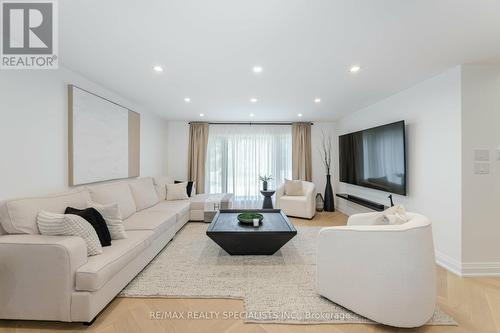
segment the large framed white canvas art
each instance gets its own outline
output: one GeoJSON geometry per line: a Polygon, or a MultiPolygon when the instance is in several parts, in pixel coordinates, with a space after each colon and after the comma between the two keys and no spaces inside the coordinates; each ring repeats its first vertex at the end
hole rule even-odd
{"type": "Polygon", "coordinates": [[[69,161],[68,166],[69,173],[68,178],[70,186],[109,180],[140,176],[140,115],[118,104],[79,87],[72,85],[68,85],[68,133],[69,161]]]}

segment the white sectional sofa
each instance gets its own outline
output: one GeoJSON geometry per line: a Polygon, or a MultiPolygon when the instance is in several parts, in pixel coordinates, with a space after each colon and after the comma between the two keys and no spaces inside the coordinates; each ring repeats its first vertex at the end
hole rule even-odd
{"type": "Polygon", "coordinates": [[[191,210],[191,201],[196,201],[198,211],[200,198],[195,197],[191,200],[165,201],[151,194],[151,190],[154,186],[152,178],[141,178],[83,187],[63,193],[33,198],[14,199],[0,203],[0,319],[49,320],[72,322],[91,322],[99,313],[166,245],[190,218],[191,210]],[[70,236],[44,236],[39,234],[36,219],[39,211],[44,210],[55,213],[63,213],[67,206],[82,209],[88,207],[89,200],[103,204],[117,202],[121,211],[128,238],[113,241],[111,246],[103,248],[103,254],[87,257],[86,246],[82,238],[70,236]]]}

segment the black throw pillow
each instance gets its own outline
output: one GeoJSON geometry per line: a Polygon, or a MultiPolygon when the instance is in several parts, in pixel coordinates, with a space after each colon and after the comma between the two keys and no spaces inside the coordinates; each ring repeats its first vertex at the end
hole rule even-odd
{"type": "MultiPolygon", "coordinates": [[[[193,181],[188,181],[187,183],[186,190],[188,197],[191,197],[192,193],[193,183],[193,181]]],[[[185,181],[176,181],[178,180],[174,181],[174,183],[181,183],[185,181]]]]}
{"type": "Polygon", "coordinates": [[[95,230],[98,236],[100,242],[103,247],[110,246],[111,244],[111,237],[108,228],[104,219],[100,213],[94,208],[88,208],[82,210],[70,207],[66,207],[65,214],[70,214],[77,215],[81,217],[90,223],[95,230]]]}

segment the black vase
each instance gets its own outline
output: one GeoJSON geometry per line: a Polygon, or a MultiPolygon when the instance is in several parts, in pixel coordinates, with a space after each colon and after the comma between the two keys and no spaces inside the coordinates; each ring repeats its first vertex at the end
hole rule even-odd
{"type": "Polygon", "coordinates": [[[267,181],[263,181],[263,191],[267,191],[268,189],[268,182],[267,181]]]}
{"type": "Polygon", "coordinates": [[[327,176],[326,174],[327,180],[324,197],[324,211],[330,212],[334,212],[335,210],[334,200],[332,187],[331,184],[331,175],[328,174],[327,176]]]}

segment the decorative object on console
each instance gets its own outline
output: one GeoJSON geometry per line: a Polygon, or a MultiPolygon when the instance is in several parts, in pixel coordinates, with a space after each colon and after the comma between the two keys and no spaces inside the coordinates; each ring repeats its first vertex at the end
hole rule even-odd
{"type": "Polygon", "coordinates": [[[101,214],[94,208],[78,209],[70,207],[66,207],[65,214],[77,215],[81,217],[89,223],[95,230],[99,238],[100,244],[104,247],[111,245],[111,236],[105,221],[101,214]]]}
{"type": "Polygon", "coordinates": [[[333,142],[333,138],[331,134],[327,136],[322,130],[322,144],[321,153],[322,161],[325,167],[326,175],[326,184],[324,198],[324,210],[328,212],[334,212],[335,210],[334,199],[332,187],[331,182],[331,168],[332,158],[333,142]]]}
{"type": "Polygon", "coordinates": [[[166,187],[166,199],[167,201],[178,200],[188,200],[189,198],[186,190],[187,182],[182,182],[184,183],[171,184],[167,184],[166,187]]]}
{"type": "Polygon", "coordinates": [[[40,211],[37,216],[36,222],[39,230],[42,235],[53,236],[77,236],[83,239],[87,248],[87,255],[90,256],[97,255],[102,253],[102,247],[98,236],[91,224],[81,217],[77,215],[67,214],[57,214],[44,211],[40,211]]]}
{"type": "Polygon", "coordinates": [[[260,176],[259,174],[259,180],[262,181],[263,185],[263,191],[267,191],[268,189],[268,183],[271,179],[272,181],[272,175],[266,175],[260,176]]]}
{"type": "Polygon", "coordinates": [[[324,208],[324,200],[322,195],[320,194],[322,193],[317,193],[316,196],[316,211],[318,212],[322,212],[324,208]]]}
{"type": "Polygon", "coordinates": [[[195,186],[193,181],[181,181],[175,180],[174,182],[175,184],[187,182],[186,190],[188,197],[190,197],[194,194],[195,194],[196,190],[195,186]],[[193,192],[193,188],[195,188],[195,190],[193,194],[193,192]]]}
{"type": "Polygon", "coordinates": [[[388,198],[390,201],[390,207],[393,207],[394,205],[393,198],[392,194],[389,194],[388,198]]]}

